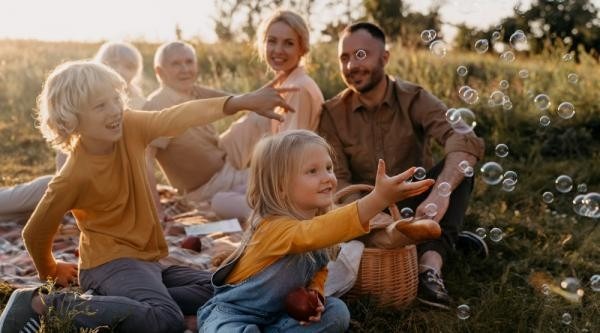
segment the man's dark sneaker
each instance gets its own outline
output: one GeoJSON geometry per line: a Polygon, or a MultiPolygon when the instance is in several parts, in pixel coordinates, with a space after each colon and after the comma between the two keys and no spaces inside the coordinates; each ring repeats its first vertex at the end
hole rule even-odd
{"type": "Polygon", "coordinates": [[[488,258],[489,252],[486,242],[481,237],[474,233],[469,231],[460,231],[457,240],[455,244],[456,249],[460,251],[466,255],[470,255],[479,257],[483,259],[488,258]]]}
{"type": "Polygon", "coordinates": [[[419,282],[417,299],[421,302],[428,305],[444,309],[449,309],[450,298],[441,277],[433,269],[429,269],[419,273],[419,282]]]}
{"type": "Polygon", "coordinates": [[[39,316],[33,310],[31,306],[31,302],[34,295],[38,293],[38,288],[22,288],[14,291],[8,301],[0,317],[0,332],[5,333],[34,332],[39,331],[39,316]]]}

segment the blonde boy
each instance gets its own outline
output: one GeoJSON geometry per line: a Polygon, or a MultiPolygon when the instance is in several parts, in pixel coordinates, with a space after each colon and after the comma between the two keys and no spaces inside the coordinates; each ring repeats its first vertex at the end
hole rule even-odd
{"type": "Polygon", "coordinates": [[[123,101],[126,84],[115,71],[104,65],[87,61],[63,63],[49,75],[39,99],[39,122],[42,135],[55,147],[69,154],[65,165],[50,183],[48,189],[24,229],[23,238],[41,279],[52,278],[62,286],[78,282],[85,290],[92,289],[97,296],[83,297],[67,293],[40,295],[36,289],[19,289],[12,294],[0,318],[0,332],[19,332],[26,325],[37,325],[33,319],[46,312],[48,307],[55,307],[60,313],[64,306],[94,312],[91,316],[76,315],[75,324],[79,327],[95,327],[107,325],[124,332],[182,332],[184,314],[193,314],[212,294],[208,273],[184,267],[160,265],[157,261],[167,255],[167,246],[154,208],[146,173],[144,152],[147,145],[156,137],[177,135],[190,127],[203,125],[243,109],[253,110],[259,114],[279,119],[271,110],[277,106],[288,107],[279,94],[288,90],[272,88],[272,83],[254,92],[243,95],[188,102],[162,111],[144,112],[125,109],[123,101]],[[79,265],[57,261],[52,254],[52,242],[63,214],[72,211],[81,232],[79,265]]]}

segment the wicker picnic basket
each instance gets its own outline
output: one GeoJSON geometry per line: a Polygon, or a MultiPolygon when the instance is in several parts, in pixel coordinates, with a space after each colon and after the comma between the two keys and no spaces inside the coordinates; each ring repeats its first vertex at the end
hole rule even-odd
{"type": "MultiPolygon", "coordinates": [[[[390,306],[398,308],[405,308],[416,298],[418,283],[418,273],[417,254],[415,244],[395,249],[365,248],[363,252],[356,282],[352,289],[348,292],[347,296],[352,298],[362,295],[371,295],[380,306],[390,306]]],[[[374,186],[358,184],[349,186],[339,191],[335,196],[335,201],[338,202],[348,195],[357,192],[370,192],[374,186]]],[[[397,206],[393,205],[388,208],[394,220],[400,220],[400,215],[397,206]]]]}

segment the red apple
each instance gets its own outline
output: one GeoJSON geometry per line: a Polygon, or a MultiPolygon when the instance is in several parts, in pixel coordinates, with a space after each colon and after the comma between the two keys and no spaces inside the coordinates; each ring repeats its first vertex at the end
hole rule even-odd
{"type": "Polygon", "coordinates": [[[309,317],[317,315],[317,308],[319,304],[318,293],[314,290],[310,290],[307,288],[301,287],[290,292],[285,299],[285,308],[288,314],[293,318],[299,321],[309,321],[309,317]]]}
{"type": "Polygon", "coordinates": [[[192,250],[196,252],[201,252],[202,248],[201,239],[197,236],[187,236],[181,243],[180,247],[187,249],[192,250]]]}

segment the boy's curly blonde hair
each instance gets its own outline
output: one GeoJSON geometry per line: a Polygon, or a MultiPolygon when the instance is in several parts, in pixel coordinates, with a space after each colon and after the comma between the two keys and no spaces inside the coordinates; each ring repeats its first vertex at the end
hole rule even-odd
{"type": "Polygon", "coordinates": [[[73,61],[61,64],[52,71],[45,82],[41,93],[37,100],[37,125],[45,139],[55,148],[67,153],[72,152],[79,138],[77,132],[78,122],[78,114],[88,108],[94,95],[105,89],[113,89],[121,95],[121,99],[125,104],[126,98],[126,84],[119,74],[109,67],[100,63],[89,61],[73,61]]]}

